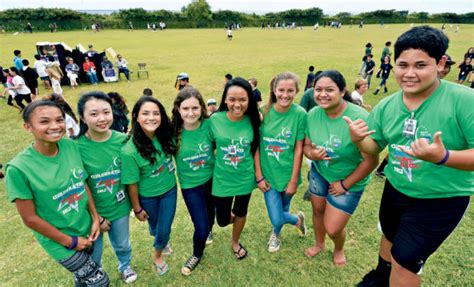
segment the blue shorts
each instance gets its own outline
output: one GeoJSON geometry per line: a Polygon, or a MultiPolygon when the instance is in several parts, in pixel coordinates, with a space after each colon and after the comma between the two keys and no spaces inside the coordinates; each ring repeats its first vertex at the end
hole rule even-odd
{"type": "Polygon", "coordinates": [[[328,190],[330,185],[317,171],[312,163],[309,181],[309,191],[313,196],[324,197],[330,205],[339,210],[349,215],[353,214],[357,207],[363,192],[363,190],[355,192],[347,192],[344,194],[336,196],[329,194],[328,190]]]}

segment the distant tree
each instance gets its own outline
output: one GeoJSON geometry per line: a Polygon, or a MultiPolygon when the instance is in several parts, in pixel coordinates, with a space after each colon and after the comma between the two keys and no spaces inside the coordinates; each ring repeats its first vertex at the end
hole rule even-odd
{"type": "Polygon", "coordinates": [[[212,13],[210,5],[204,0],[193,0],[193,1],[182,9],[183,14],[185,15],[187,19],[196,22],[204,20],[205,21],[211,21],[212,19],[212,13]]]}

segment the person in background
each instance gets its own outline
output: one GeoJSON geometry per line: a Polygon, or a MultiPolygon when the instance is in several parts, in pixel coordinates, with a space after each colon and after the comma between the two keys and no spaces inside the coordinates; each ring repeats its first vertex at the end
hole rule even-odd
{"type": "Polygon", "coordinates": [[[20,76],[18,71],[16,67],[10,67],[10,74],[12,78],[11,83],[11,87],[7,89],[14,90],[16,95],[14,99],[19,107],[24,111],[25,105],[23,104],[23,100],[27,102],[28,104],[32,102],[31,95],[31,91],[26,84],[23,78],[23,77],[20,76]]]}
{"type": "Polygon", "coordinates": [[[459,66],[460,71],[458,77],[457,81],[459,84],[463,84],[466,79],[467,79],[469,75],[472,71],[471,58],[469,57],[465,57],[464,60],[459,66]]]}
{"type": "Polygon", "coordinates": [[[17,70],[17,71],[21,72],[23,69],[23,65],[21,56],[21,51],[19,50],[14,50],[14,56],[15,56],[13,60],[15,66],[17,70]]]}
{"type": "Polygon", "coordinates": [[[315,76],[314,69],[315,69],[313,65],[309,66],[309,72],[307,76],[306,82],[304,90],[305,91],[313,87],[315,76]]]}
{"type": "Polygon", "coordinates": [[[380,75],[381,79],[381,81],[375,92],[372,94],[377,95],[380,90],[383,86],[384,89],[384,92],[382,93],[386,93],[388,92],[387,85],[386,83],[390,74],[390,72],[393,68],[394,67],[390,64],[390,60],[389,56],[385,56],[385,60],[384,63],[382,63],[378,72],[377,71],[377,76],[380,75]]]}
{"type": "Polygon", "coordinates": [[[62,95],[63,91],[61,85],[61,79],[62,79],[64,75],[62,70],[58,61],[54,61],[54,57],[50,56],[48,65],[45,71],[49,74],[48,75],[51,80],[52,86],[54,93],[61,95],[62,95]]]}
{"type": "MultiPolygon", "coordinates": [[[[127,81],[131,80],[130,79],[130,72],[128,68],[128,61],[119,54],[117,56],[116,67],[117,65],[119,76],[121,72],[122,73],[126,76],[127,81]]],[[[132,30],[133,32],[133,27],[132,30]]]]}
{"type": "Polygon", "coordinates": [[[207,113],[208,117],[209,117],[217,111],[217,102],[214,98],[210,98],[212,99],[207,100],[207,113]]]}
{"type": "Polygon", "coordinates": [[[257,102],[257,104],[259,108],[262,102],[262,99],[260,90],[257,88],[258,82],[256,78],[250,78],[248,81],[252,88],[253,97],[254,97],[256,104],[257,102]]]}
{"type": "Polygon", "coordinates": [[[178,90],[180,90],[189,85],[189,77],[187,73],[183,72],[177,75],[175,83],[175,88],[178,90]]]}
{"type": "Polygon", "coordinates": [[[148,88],[145,88],[142,93],[144,97],[145,96],[151,96],[149,97],[153,96],[153,92],[152,89],[148,88]]]}
{"type": "Polygon", "coordinates": [[[51,85],[49,77],[46,71],[47,65],[47,64],[46,60],[42,58],[39,54],[35,54],[37,55],[34,55],[35,60],[34,67],[40,78],[43,81],[45,89],[51,89],[51,85]]]}
{"type": "Polygon", "coordinates": [[[65,68],[65,70],[69,79],[71,87],[74,89],[78,86],[77,80],[79,76],[78,74],[80,70],[79,66],[77,65],[71,57],[67,57],[66,59],[68,62],[68,63],[65,68]]]}
{"type": "Polygon", "coordinates": [[[83,64],[83,69],[86,73],[89,78],[90,83],[94,85],[96,85],[98,84],[98,80],[97,75],[95,64],[87,57],[85,57],[85,61],[83,64]]]}
{"type": "Polygon", "coordinates": [[[38,78],[39,76],[37,72],[29,66],[29,62],[27,59],[23,59],[25,60],[22,60],[23,65],[23,69],[22,73],[26,84],[30,90],[32,99],[34,100],[38,94],[38,78]]]}
{"type": "Polygon", "coordinates": [[[370,88],[371,79],[376,65],[375,62],[374,60],[373,62],[373,56],[374,55],[371,54],[367,55],[366,63],[365,74],[364,79],[366,79],[368,83],[368,88],[370,88]]]}
{"type": "Polygon", "coordinates": [[[369,110],[373,107],[367,104],[364,104],[363,96],[364,94],[368,89],[368,85],[367,80],[360,78],[355,81],[354,90],[351,94],[352,102],[358,105],[363,107],[367,110],[369,110]]]}

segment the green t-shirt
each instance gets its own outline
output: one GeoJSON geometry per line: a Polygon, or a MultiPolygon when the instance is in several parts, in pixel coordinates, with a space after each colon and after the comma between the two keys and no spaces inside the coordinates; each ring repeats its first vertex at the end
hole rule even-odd
{"type": "Polygon", "coordinates": [[[178,152],[176,156],[177,172],[181,188],[185,188],[186,189],[196,187],[205,183],[212,177],[214,166],[215,157],[210,136],[210,120],[204,120],[198,129],[190,131],[183,128],[182,130],[178,152]]]}
{"type": "Polygon", "coordinates": [[[211,118],[211,137],[216,144],[216,157],[213,178],[212,195],[220,197],[243,195],[251,193],[255,186],[254,163],[253,156],[251,152],[251,143],[253,140],[253,130],[250,119],[247,115],[241,121],[235,122],[229,120],[225,111],[216,113],[211,118]]]}
{"type": "MultiPolygon", "coordinates": [[[[9,200],[13,202],[17,199],[32,200],[35,205],[37,215],[44,220],[66,235],[88,237],[92,223],[88,208],[88,196],[84,184],[87,174],[83,167],[79,152],[74,142],[67,139],[61,139],[58,143],[58,154],[53,157],[46,157],[35,150],[31,144],[6,165],[6,186],[9,200]]],[[[58,261],[71,257],[76,251],[67,249],[58,243],[34,231],[34,235],[39,243],[52,258],[58,261]]]]}
{"type": "MultiPolygon", "coordinates": [[[[278,191],[284,191],[290,180],[293,169],[294,153],[295,146],[297,141],[304,140],[306,125],[306,113],[304,109],[293,103],[287,113],[280,113],[275,110],[273,104],[265,116],[262,124],[260,128],[260,162],[263,175],[267,182],[278,191]]],[[[301,174],[297,183],[301,183],[301,174]]]]}
{"type": "Polygon", "coordinates": [[[176,185],[175,170],[173,161],[170,155],[165,154],[161,146],[156,137],[154,137],[152,142],[156,150],[155,157],[156,161],[153,165],[141,156],[131,138],[129,140],[122,149],[121,156],[122,160],[121,173],[121,179],[123,184],[138,184],[138,192],[140,196],[151,197],[162,195],[168,191],[176,185]]]}
{"type": "MultiPolygon", "coordinates": [[[[346,179],[360,164],[364,159],[355,144],[351,141],[347,124],[343,119],[345,115],[353,120],[360,119],[367,120],[368,112],[359,106],[347,102],[347,106],[343,113],[338,117],[334,119],[328,117],[323,109],[318,107],[313,109],[308,113],[306,135],[317,147],[324,147],[328,156],[332,160],[318,161],[313,161],[313,165],[328,183],[346,179]]],[[[355,192],[359,192],[363,190],[370,180],[370,175],[352,186],[348,191],[355,192]]]]}
{"type": "Polygon", "coordinates": [[[108,220],[113,221],[129,214],[131,209],[131,206],[128,194],[120,180],[121,176],[120,170],[121,164],[120,152],[125,143],[127,135],[112,130],[112,136],[107,140],[103,142],[96,142],[89,139],[85,136],[81,136],[77,141],[77,145],[79,149],[84,167],[88,174],[87,183],[91,190],[92,195],[97,211],[100,215],[108,220]]]}
{"type": "Polygon", "coordinates": [[[415,131],[415,139],[426,138],[432,141],[432,136],[438,131],[442,131],[442,139],[446,148],[450,150],[462,150],[474,148],[474,91],[466,87],[442,80],[440,85],[432,95],[428,98],[414,111],[409,111],[403,102],[401,90],[380,102],[370,115],[368,120],[369,128],[376,130],[372,137],[382,149],[388,146],[389,160],[385,170],[386,177],[397,190],[408,196],[416,198],[445,198],[457,196],[465,196],[474,194],[474,172],[461,170],[424,161],[410,156],[398,149],[399,145],[409,149],[413,139],[403,136],[404,121],[412,117],[418,122],[415,131]]]}
{"type": "Polygon", "coordinates": [[[314,88],[312,87],[305,91],[300,101],[300,106],[303,107],[308,113],[313,107],[317,106],[317,105],[314,98],[314,88]]]}

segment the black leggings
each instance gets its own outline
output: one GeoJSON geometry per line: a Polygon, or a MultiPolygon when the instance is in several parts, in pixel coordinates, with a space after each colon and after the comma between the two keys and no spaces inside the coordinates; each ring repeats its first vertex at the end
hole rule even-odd
{"type": "Polygon", "coordinates": [[[106,272],[95,262],[93,260],[90,254],[85,251],[78,251],[69,258],[58,262],[68,270],[73,273],[74,276],[75,286],[110,286],[109,278],[106,272]]]}
{"type": "Polygon", "coordinates": [[[23,110],[25,107],[26,106],[22,103],[24,99],[27,103],[32,103],[31,94],[17,94],[15,98],[14,99],[18,106],[23,110]]]}
{"type": "Polygon", "coordinates": [[[231,223],[231,213],[238,217],[244,217],[247,215],[248,207],[251,195],[251,193],[245,195],[225,197],[214,197],[214,201],[216,210],[216,217],[218,225],[222,227],[226,226],[231,223]]]}

